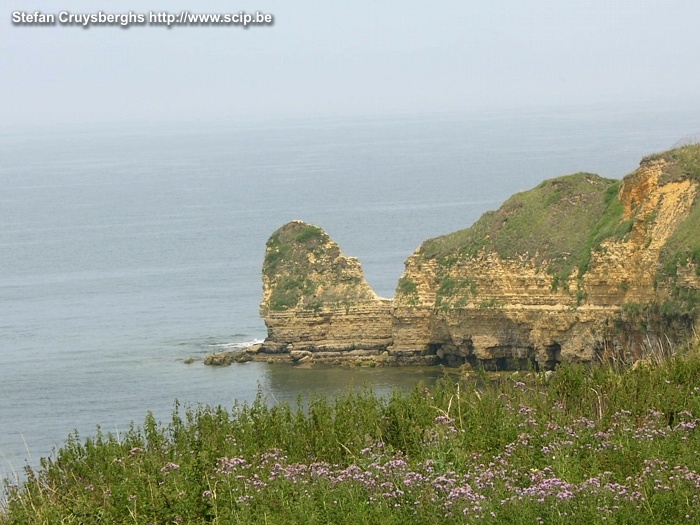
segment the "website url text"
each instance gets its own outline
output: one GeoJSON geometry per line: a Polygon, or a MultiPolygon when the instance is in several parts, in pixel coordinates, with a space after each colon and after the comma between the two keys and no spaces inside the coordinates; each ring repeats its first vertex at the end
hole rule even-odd
{"type": "Polygon", "coordinates": [[[54,25],[82,27],[86,29],[93,26],[119,26],[123,28],[134,26],[163,26],[169,28],[177,26],[241,26],[245,28],[257,25],[274,25],[274,19],[273,14],[240,12],[234,13],[194,13],[187,11],[172,13],[164,11],[150,11],[146,13],[106,13],[102,12],[90,13],[73,13],[65,11],[58,13],[51,13],[16,11],[12,13],[12,24],[17,25],[54,25]]]}

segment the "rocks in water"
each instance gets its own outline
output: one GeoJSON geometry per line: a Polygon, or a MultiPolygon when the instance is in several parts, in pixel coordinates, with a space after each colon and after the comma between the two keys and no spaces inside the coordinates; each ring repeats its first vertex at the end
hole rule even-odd
{"type": "Polygon", "coordinates": [[[259,353],[261,346],[261,343],[240,349],[220,352],[208,355],[204,360],[204,365],[217,366],[227,366],[233,363],[241,363],[253,360],[255,355],[259,353]]]}

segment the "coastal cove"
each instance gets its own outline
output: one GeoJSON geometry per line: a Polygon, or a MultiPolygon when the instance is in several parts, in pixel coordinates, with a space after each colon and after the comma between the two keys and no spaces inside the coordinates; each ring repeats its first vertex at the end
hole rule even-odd
{"type": "Polygon", "coordinates": [[[368,385],[381,393],[435,379],[440,370],[297,368],[255,362],[223,368],[205,367],[201,361],[207,354],[265,338],[265,327],[258,315],[265,239],[281,225],[298,218],[323,227],[347,254],[360,258],[368,282],[380,296],[392,297],[405,260],[424,240],[464,228],[520,190],[530,189],[546,179],[584,170],[617,180],[634,170],[643,156],[671,148],[679,139],[699,131],[700,113],[679,110],[581,108],[552,112],[457,114],[332,121],[205,124],[62,130],[47,129],[0,135],[0,221],[0,436],[0,476],[12,476],[26,464],[36,465],[77,428],[81,436],[94,434],[96,424],[106,432],[123,431],[152,411],[157,419],[168,419],[176,398],[184,405],[250,403],[259,391],[270,401],[295,401],[298,395],[368,385]]]}

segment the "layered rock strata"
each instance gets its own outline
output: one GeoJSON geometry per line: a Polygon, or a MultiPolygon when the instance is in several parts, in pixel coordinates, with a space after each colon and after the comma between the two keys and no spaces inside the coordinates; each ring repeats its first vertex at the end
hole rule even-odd
{"type": "Polygon", "coordinates": [[[470,228],[424,242],[407,260],[393,300],[378,298],[365,280],[358,260],[344,256],[338,246],[319,228],[295,220],[276,231],[268,240],[263,273],[263,297],[261,309],[269,334],[259,351],[263,355],[283,354],[297,362],[325,362],[358,361],[373,364],[469,364],[490,369],[552,368],[562,361],[588,362],[603,358],[632,361],[651,351],[661,351],[674,339],[680,339],[693,330],[700,304],[700,208],[697,197],[700,180],[700,146],[694,145],[645,158],[638,169],[619,182],[584,172],[546,181],[534,189],[514,195],[497,211],[487,213],[470,228]]]}
{"type": "MultiPolygon", "coordinates": [[[[292,221],[276,231],[268,240],[263,271],[263,299],[261,305],[261,316],[265,319],[268,335],[260,350],[261,355],[286,354],[296,363],[309,361],[335,363],[346,361],[373,364],[397,363],[386,352],[391,342],[392,304],[390,300],[378,297],[366,282],[360,263],[357,259],[343,255],[338,245],[320,228],[300,221],[292,221]]],[[[434,357],[426,361],[434,362],[434,357]]]]}

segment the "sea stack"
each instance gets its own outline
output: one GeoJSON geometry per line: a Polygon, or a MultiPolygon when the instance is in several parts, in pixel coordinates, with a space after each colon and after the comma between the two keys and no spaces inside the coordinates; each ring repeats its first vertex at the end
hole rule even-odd
{"type": "Polygon", "coordinates": [[[358,259],[344,256],[338,245],[321,228],[299,221],[292,221],[273,233],[267,243],[263,269],[263,296],[260,311],[268,330],[268,336],[261,349],[262,354],[288,353],[295,362],[365,362],[374,364],[391,343],[391,301],[377,296],[366,281],[358,259]]]}

